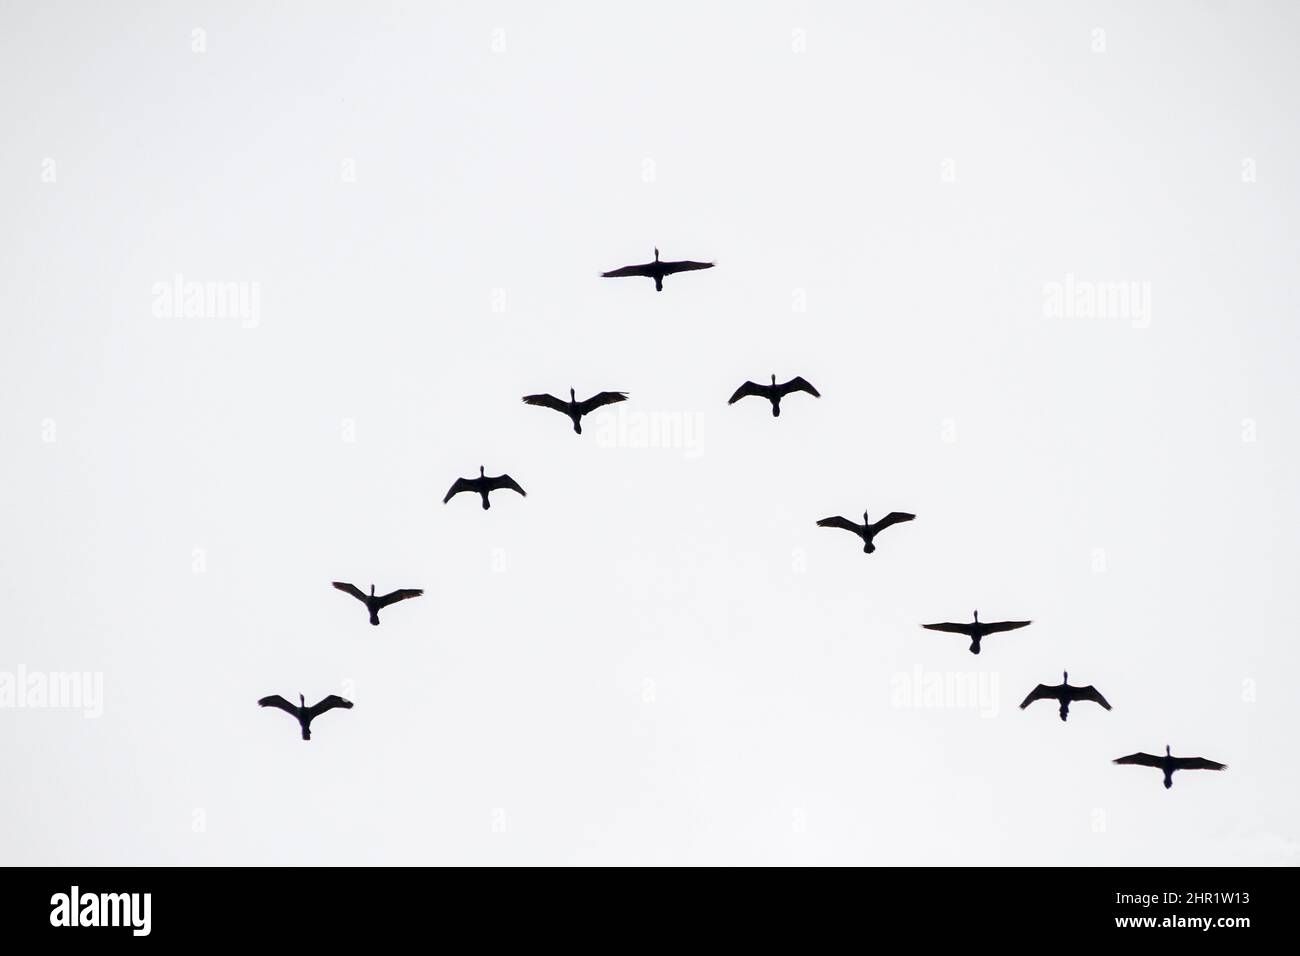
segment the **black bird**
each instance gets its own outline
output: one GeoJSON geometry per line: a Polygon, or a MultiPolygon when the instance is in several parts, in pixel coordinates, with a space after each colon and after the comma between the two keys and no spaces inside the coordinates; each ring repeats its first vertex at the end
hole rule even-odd
{"type": "Polygon", "coordinates": [[[777,384],[773,373],[771,385],[760,385],[748,380],[739,387],[727,403],[732,404],[747,396],[759,396],[771,401],[773,417],[779,417],[781,398],[792,392],[801,391],[809,393],[815,397],[820,397],[820,393],[806,380],[798,376],[782,384],[777,384]]]}
{"type": "Polygon", "coordinates": [[[263,707],[271,706],[282,710],[294,717],[300,723],[303,740],[311,740],[310,724],[317,717],[334,708],[350,709],[354,706],[352,702],[336,695],[330,695],[310,707],[306,706],[304,697],[300,693],[300,706],[295,706],[278,694],[259,699],[258,704],[263,707]]]}
{"type": "Polygon", "coordinates": [[[580,435],[582,431],[580,421],[582,417],[605,405],[625,401],[627,397],[627,392],[601,392],[581,402],[576,399],[575,389],[570,388],[571,399],[567,402],[548,394],[539,394],[523,396],[522,401],[528,404],[550,408],[565,414],[572,420],[575,433],[580,435]]]}
{"type": "Polygon", "coordinates": [[[869,521],[868,512],[863,512],[863,524],[859,525],[841,516],[837,516],[821,519],[816,522],[819,527],[839,528],[857,534],[864,542],[864,553],[872,553],[875,549],[873,539],[881,531],[894,524],[913,520],[917,516],[909,513],[891,512],[873,525],[869,521]]]}
{"type": "Polygon", "coordinates": [[[1140,752],[1115,759],[1113,763],[1123,765],[1135,765],[1152,767],[1162,770],[1164,777],[1165,789],[1172,788],[1172,774],[1178,770],[1200,769],[1222,771],[1227,769],[1227,765],[1199,757],[1172,757],[1171,748],[1167,744],[1165,756],[1161,757],[1140,752]]]}
{"type": "Polygon", "coordinates": [[[1038,684],[1029,694],[1020,705],[1020,709],[1025,709],[1034,701],[1042,699],[1056,699],[1060,706],[1059,714],[1062,721],[1067,721],[1070,703],[1081,701],[1092,701],[1111,711],[1111,706],[1094,686],[1073,686],[1068,684],[1068,672],[1064,672],[1062,685],[1052,685],[1038,684]]]}
{"type": "Polygon", "coordinates": [[[375,626],[379,625],[378,611],[386,606],[403,600],[420,596],[424,593],[422,589],[399,589],[382,596],[376,596],[374,584],[370,585],[370,595],[366,594],[352,584],[344,582],[332,582],[334,588],[349,594],[361,601],[367,606],[370,614],[370,623],[375,626]]]}
{"type": "Polygon", "coordinates": [[[442,501],[445,505],[457,493],[468,491],[480,494],[482,499],[482,508],[487,511],[490,507],[489,492],[502,489],[509,489],[517,492],[521,495],[526,496],[524,489],[508,475],[489,477],[484,474],[484,467],[480,465],[480,477],[471,479],[457,478],[442,501]]]}
{"type": "Polygon", "coordinates": [[[949,622],[923,625],[926,629],[963,634],[971,637],[970,653],[975,654],[980,654],[980,643],[982,638],[990,634],[1013,630],[1029,625],[1031,621],[980,622],[978,618],[978,611],[974,611],[974,623],[953,623],[949,622]]]}
{"type": "Polygon", "coordinates": [[[654,278],[656,291],[662,291],[663,286],[662,281],[665,276],[680,272],[712,268],[715,263],[690,261],[661,262],[659,258],[659,250],[655,248],[655,262],[628,266],[602,273],[602,277],[625,277],[636,276],[654,278]]]}

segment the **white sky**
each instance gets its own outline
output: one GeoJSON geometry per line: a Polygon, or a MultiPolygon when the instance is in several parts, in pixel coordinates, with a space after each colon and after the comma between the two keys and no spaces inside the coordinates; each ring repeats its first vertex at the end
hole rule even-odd
{"type": "Polygon", "coordinates": [[[1293,49],[1300,14],[1291,3],[1001,4],[661,3],[616,11],[595,2],[545,14],[537,4],[6,3],[0,10],[0,268],[3,588],[7,613],[0,670],[103,672],[103,717],[49,708],[0,710],[8,785],[0,794],[0,847],[10,863],[1295,863],[1297,602],[1296,289],[1300,94],[1293,49]],[[690,422],[690,443],[646,449],[591,420],[584,436],[520,395],[629,390],[606,420],[633,428],[651,416],[690,422]],[[192,281],[259,283],[259,321],[155,316],[153,286],[179,274],[192,281]],[[1149,283],[1151,320],[1046,316],[1044,285],[1067,281],[1149,283]],[[996,715],[968,707],[897,707],[896,689],[920,673],[997,677],[996,715]],[[1164,746],[1230,763],[1227,774],[1180,773],[1167,793],[1157,772],[1107,762],[1164,746]],[[356,709],[319,718],[310,744],[257,697],[349,695],[356,709]],[[1115,710],[1014,705],[1063,670],[1106,693],[1115,710]],[[920,623],[970,618],[1034,618],[1032,628],[988,638],[980,656],[920,623]],[[805,375],[824,397],[792,396],[775,422],[763,401],[724,404],[737,384],[805,375]],[[872,554],[816,518],[916,512],[872,554]],[[597,274],[653,255],[718,260],[719,268],[652,283],[597,274]],[[530,494],[438,503],[452,480],[479,468],[512,474],[530,494]],[[370,628],[363,608],[328,584],[427,589],[370,628]]]}

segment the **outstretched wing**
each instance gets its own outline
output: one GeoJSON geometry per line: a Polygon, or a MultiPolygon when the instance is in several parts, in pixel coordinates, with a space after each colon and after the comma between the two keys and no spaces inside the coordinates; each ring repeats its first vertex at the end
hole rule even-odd
{"type": "Polygon", "coordinates": [[[873,526],[873,531],[878,532],[894,524],[914,520],[916,516],[914,514],[898,512],[891,512],[877,522],[873,526]]]}
{"type": "Polygon", "coordinates": [[[660,265],[665,275],[686,271],[691,271],[712,268],[715,264],[711,262],[706,263],[686,260],[685,261],[663,262],[660,265]]]}
{"type": "Polygon", "coordinates": [[[1005,621],[1003,622],[992,622],[983,624],[983,628],[986,634],[1002,632],[1013,630],[1027,626],[1033,621],[1005,621]]]}
{"type": "Polygon", "coordinates": [[[738,388],[728,401],[728,404],[733,404],[744,397],[753,396],[758,396],[767,397],[764,388],[751,381],[747,381],[738,388]]]}
{"type": "Polygon", "coordinates": [[[930,630],[962,634],[968,636],[972,634],[972,625],[964,623],[946,622],[930,624],[921,625],[924,628],[930,630]]]}
{"type": "Polygon", "coordinates": [[[625,401],[628,393],[622,392],[606,391],[597,394],[579,403],[579,410],[583,416],[598,408],[610,404],[625,401]]]}
{"type": "Polygon", "coordinates": [[[1198,769],[1222,771],[1227,769],[1227,765],[1199,757],[1190,757],[1186,758],[1175,758],[1176,769],[1198,769]]]}
{"type": "Polygon", "coordinates": [[[1044,699],[1058,699],[1059,686],[1049,686],[1040,683],[1033,689],[1019,706],[1021,709],[1025,709],[1028,705],[1037,700],[1044,699]]]}
{"type": "Polygon", "coordinates": [[[653,277],[654,273],[654,264],[648,262],[647,264],[631,265],[614,270],[601,273],[602,277],[623,277],[636,276],[653,277]]]}
{"type": "Polygon", "coordinates": [[[817,526],[842,529],[856,534],[860,532],[861,527],[843,516],[834,516],[821,519],[816,522],[817,526]]]}
{"type": "Polygon", "coordinates": [[[568,403],[549,394],[537,394],[524,396],[521,400],[528,404],[550,408],[565,414],[568,414],[568,403]]]}
{"type": "Polygon", "coordinates": [[[365,603],[367,596],[362,591],[350,583],[342,582],[332,582],[333,587],[350,595],[365,603]]]}
{"type": "Polygon", "coordinates": [[[313,719],[318,716],[330,710],[337,708],[352,709],[353,703],[337,695],[329,695],[308,709],[308,716],[313,719]]]}
{"type": "Polygon", "coordinates": [[[1123,765],[1137,765],[1160,768],[1164,767],[1162,758],[1143,752],[1139,752],[1119,758],[1113,760],[1113,763],[1123,765]]]}
{"type": "Polygon", "coordinates": [[[475,481],[461,477],[457,479],[450,488],[443,500],[444,504],[448,502],[452,497],[461,492],[470,491],[477,491],[475,481]]]}
{"type": "Polygon", "coordinates": [[[820,393],[804,378],[798,376],[778,386],[779,391],[783,395],[796,391],[803,391],[811,394],[816,397],[820,397],[820,393]]]}
{"type": "Polygon", "coordinates": [[[1087,686],[1071,688],[1071,696],[1074,701],[1091,701],[1097,703],[1107,710],[1112,710],[1111,706],[1100,693],[1092,685],[1087,686]]]}
{"type": "Polygon", "coordinates": [[[399,589],[382,596],[379,600],[379,605],[381,608],[400,601],[420,596],[424,593],[422,589],[399,589]]]}
{"type": "Polygon", "coordinates": [[[526,496],[524,489],[512,478],[507,473],[499,476],[488,478],[488,484],[489,490],[508,489],[513,490],[522,495],[526,496]]]}
{"type": "Polygon", "coordinates": [[[280,695],[271,695],[258,700],[258,704],[263,707],[275,707],[284,711],[297,719],[299,713],[299,708],[288,701],[280,695]]]}

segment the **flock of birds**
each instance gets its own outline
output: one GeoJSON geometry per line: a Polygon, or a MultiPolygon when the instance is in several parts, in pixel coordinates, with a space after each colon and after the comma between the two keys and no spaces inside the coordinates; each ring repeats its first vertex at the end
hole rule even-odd
{"type": "MultiPolygon", "coordinates": [[[[582,435],[581,418],[602,407],[627,400],[626,391],[602,391],[580,402],[571,387],[568,401],[544,393],[523,396],[525,404],[552,409],[570,418],[575,434],[582,435]]],[[[1090,701],[1109,711],[1112,706],[1094,686],[1070,685],[1067,671],[1059,685],[1038,684],[1019,705],[1022,710],[1037,700],[1057,700],[1060,719],[1066,722],[1071,703],[1090,701]]],[[[1140,752],[1114,759],[1115,764],[1153,767],[1163,772],[1165,788],[1171,788],[1174,771],[1195,769],[1226,770],[1226,765],[1200,757],[1174,757],[1168,744],[1164,757],[1140,752]]],[[[914,514],[894,510],[872,524],[866,511],[860,524],[838,515],[817,520],[817,526],[850,531],[863,541],[863,553],[874,553],[877,534],[889,527],[916,519],[914,514]]],[[[303,740],[311,740],[310,726],[315,717],[334,709],[352,709],[353,703],[334,694],[309,707],[300,693],[298,706],[278,694],[259,699],[260,706],[278,708],[295,718],[300,726],[303,740]]],[[[761,397],[771,403],[773,417],[780,417],[782,399],[799,391],[820,398],[818,390],[799,375],[779,385],[773,373],[770,384],[743,383],[728,400],[729,406],[747,397],[761,397]]],[[[526,490],[508,474],[487,476],[482,465],[476,478],[457,477],[443,499],[444,505],[463,491],[480,495],[483,510],[491,508],[490,492],[508,489],[526,497],[526,490]]],[[[663,291],[663,278],[676,273],[713,268],[713,262],[661,261],[656,247],[654,262],[627,266],[600,274],[605,278],[642,277],[654,279],[656,291],[663,291]]],[[[960,634],[970,639],[969,652],[979,655],[982,641],[986,636],[1027,627],[1032,621],[981,622],[976,610],[971,623],[947,622],[922,625],[927,630],[960,634]]],[[[378,596],[372,583],[369,594],[347,582],[333,582],[333,587],[356,598],[367,607],[370,625],[380,625],[379,610],[401,601],[421,596],[422,589],[403,588],[378,596]]]]}

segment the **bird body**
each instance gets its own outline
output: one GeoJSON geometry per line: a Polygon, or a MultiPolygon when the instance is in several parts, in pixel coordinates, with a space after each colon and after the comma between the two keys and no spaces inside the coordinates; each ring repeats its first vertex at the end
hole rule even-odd
{"type": "Polygon", "coordinates": [[[505,489],[513,490],[523,496],[527,494],[522,487],[508,475],[492,476],[485,476],[484,466],[480,466],[480,477],[471,479],[459,478],[452,485],[443,500],[444,505],[457,494],[466,491],[478,493],[481,497],[483,510],[490,509],[489,492],[496,490],[505,489]]]}
{"type": "Polygon", "coordinates": [[[780,401],[785,395],[798,391],[806,392],[816,397],[820,397],[820,393],[805,379],[799,376],[779,385],[773,373],[770,385],[760,385],[748,380],[741,385],[729,399],[728,404],[733,404],[745,397],[754,396],[763,397],[771,402],[773,417],[780,417],[780,401]]]}
{"type": "Polygon", "coordinates": [[[278,694],[259,699],[258,704],[263,707],[275,707],[293,716],[300,724],[303,741],[311,740],[310,725],[315,718],[332,709],[338,708],[351,709],[354,705],[349,701],[337,695],[330,695],[310,707],[306,706],[304,696],[300,693],[300,705],[294,705],[278,694]]]}
{"type": "Polygon", "coordinates": [[[424,593],[422,589],[399,589],[382,596],[375,595],[375,587],[372,583],[369,596],[349,582],[332,582],[333,587],[356,598],[366,605],[370,615],[370,625],[379,626],[378,611],[386,606],[403,600],[420,596],[424,593]]]}
{"type": "Polygon", "coordinates": [[[1134,765],[1154,767],[1162,771],[1164,778],[1164,787],[1169,790],[1172,786],[1172,776],[1175,771],[1182,770],[1200,769],[1221,771],[1227,769],[1227,765],[1199,757],[1174,757],[1171,753],[1171,748],[1167,744],[1165,756],[1157,756],[1141,752],[1132,754],[1113,760],[1113,763],[1120,765],[1134,765]]]}
{"type": "Polygon", "coordinates": [[[1094,686],[1073,686],[1068,683],[1068,672],[1064,672],[1062,685],[1050,685],[1038,684],[1029,694],[1020,705],[1020,709],[1025,709],[1034,701],[1042,699],[1056,699],[1059,703],[1059,716],[1063,722],[1067,720],[1070,703],[1081,701],[1092,701],[1111,711],[1111,706],[1094,686]]]}
{"type": "Polygon", "coordinates": [[[874,553],[874,538],[879,532],[894,524],[914,520],[915,514],[896,512],[891,512],[874,524],[870,524],[868,512],[863,512],[863,521],[860,525],[841,516],[837,516],[821,519],[816,522],[819,527],[831,527],[849,531],[859,536],[864,542],[864,553],[874,553]]]}
{"type": "Polygon", "coordinates": [[[627,392],[601,392],[583,401],[576,400],[575,390],[570,388],[570,401],[565,401],[546,393],[523,396],[522,401],[528,404],[550,408],[567,415],[571,420],[576,434],[582,435],[581,418],[602,406],[627,400],[627,392]]]}
{"type": "Polygon", "coordinates": [[[1013,630],[1029,625],[1030,621],[981,622],[978,617],[978,611],[975,610],[973,623],[961,623],[947,622],[922,625],[925,629],[963,634],[971,638],[970,653],[978,655],[980,652],[981,639],[990,634],[1013,630]]]}
{"type": "Polygon", "coordinates": [[[699,262],[687,260],[668,262],[660,261],[659,250],[655,248],[655,260],[650,263],[626,266],[612,271],[602,273],[602,277],[629,277],[634,276],[654,278],[656,291],[663,291],[663,277],[674,273],[712,268],[715,264],[711,262],[699,262]]]}

